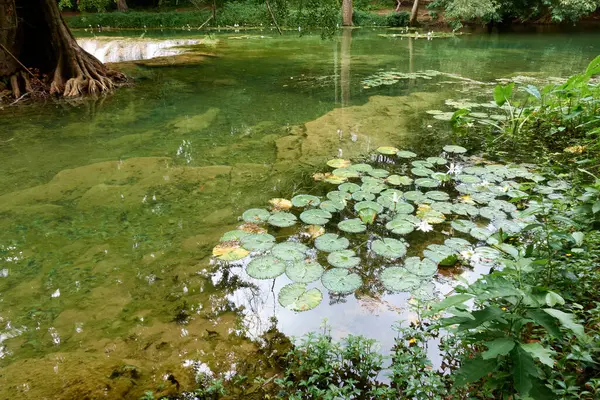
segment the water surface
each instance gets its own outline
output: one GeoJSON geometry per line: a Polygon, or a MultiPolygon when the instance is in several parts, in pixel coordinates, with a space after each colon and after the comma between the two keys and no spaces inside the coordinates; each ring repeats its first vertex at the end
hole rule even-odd
{"type": "MultiPolygon", "coordinates": [[[[249,280],[243,273],[226,274],[209,261],[212,248],[223,233],[238,226],[238,216],[247,208],[265,206],[271,197],[285,197],[311,190],[311,174],[324,170],[324,161],[341,153],[346,157],[358,157],[382,145],[393,145],[428,155],[437,154],[443,145],[455,139],[447,123],[431,119],[425,110],[446,109],[445,99],[470,99],[488,93],[491,86],[480,84],[515,76],[539,78],[564,77],[579,71],[600,51],[600,35],[590,33],[475,35],[432,41],[380,37],[385,31],[357,30],[326,42],[317,36],[277,35],[271,31],[203,33],[195,31],[112,32],[104,35],[154,40],[173,39],[203,40],[183,56],[167,56],[145,62],[122,65],[136,80],[107,98],[7,107],[0,112],[0,363],[0,393],[2,398],[137,398],[148,388],[165,394],[179,390],[168,377],[173,374],[183,390],[193,387],[192,362],[207,363],[214,371],[225,372],[255,356],[255,342],[276,317],[278,329],[286,335],[300,335],[318,328],[326,317],[336,338],[351,333],[376,338],[386,350],[393,342],[392,323],[409,317],[406,295],[365,294],[342,297],[327,296],[316,310],[299,314],[281,308],[274,299],[272,285],[249,280]],[[432,79],[405,79],[395,84],[366,89],[363,80],[376,73],[391,70],[406,73],[433,70],[445,73],[432,79]],[[449,78],[452,73],[473,81],[449,78]]],[[[450,278],[441,277],[441,291],[451,291],[450,278]]],[[[477,138],[468,139],[476,149],[477,138]]]]}

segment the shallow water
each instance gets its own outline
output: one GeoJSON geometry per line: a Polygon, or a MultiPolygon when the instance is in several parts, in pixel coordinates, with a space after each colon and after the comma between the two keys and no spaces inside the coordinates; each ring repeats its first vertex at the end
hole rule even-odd
{"type": "MultiPolygon", "coordinates": [[[[186,390],[193,384],[188,359],[208,364],[214,371],[223,372],[255,355],[256,346],[245,337],[257,338],[276,316],[278,330],[289,336],[317,330],[326,317],[336,337],[359,333],[377,339],[385,350],[392,346],[394,322],[411,317],[406,304],[409,295],[327,296],[318,308],[300,315],[281,308],[274,299],[272,284],[225,275],[210,263],[211,250],[223,233],[236,227],[239,215],[247,208],[265,206],[271,197],[287,197],[310,190],[311,174],[324,170],[324,162],[342,152],[344,157],[356,157],[388,144],[433,156],[454,139],[447,123],[433,120],[426,110],[448,109],[443,100],[475,98],[488,92],[492,87],[443,75],[430,79],[410,79],[369,89],[361,81],[378,72],[392,70],[408,73],[434,70],[483,83],[519,75],[541,78],[564,77],[579,71],[600,51],[600,35],[584,33],[529,35],[472,35],[440,40],[402,40],[376,36],[387,31],[357,30],[326,42],[315,36],[277,35],[273,32],[217,32],[183,56],[171,56],[123,66],[137,82],[104,99],[14,106],[0,111],[0,317],[0,398],[137,398],[147,389],[168,393],[178,390],[167,378],[171,373],[186,390]]],[[[170,39],[207,39],[203,32],[128,32],[102,35],[170,39]]],[[[451,281],[442,277],[441,291],[451,291],[451,281]]],[[[478,138],[469,138],[474,149],[478,138]]]]}

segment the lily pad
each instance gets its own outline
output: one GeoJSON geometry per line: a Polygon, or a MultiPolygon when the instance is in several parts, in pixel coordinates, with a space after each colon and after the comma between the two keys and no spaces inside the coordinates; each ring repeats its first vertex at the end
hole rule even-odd
{"type": "Polygon", "coordinates": [[[357,178],[360,176],[359,172],[349,168],[339,168],[332,171],[333,175],[345,178],[357,178]]]}
{"type": "Polygon", "coordinates": [[[340,268],[334,268],[325,272],[321,280],[326,289],[332,292],[342,294],[348,294],[354,292],[362,286],[362,279],[358,274],[350,272],[348,269],[340,268]]]}
{"type": "Polygon", "coordinates": [[[447,193],[440,191],[430,191],[426,193],[425,194],[426,197],[435,201],[438,201],[443,202],[447,201],[451,198],[450,197],[447,193]]]}
{"type": "Polygon", "coordinates": [[[349,240],[336,234],[329,233],[319,236],[315,241],[315,247],[319,250],[326,252],[333,252],[342,250],[346,249],[349,245],[349,240]]]}
{"type": "Polygon", "coordinates": [[[327,194],[327,198],[332,201],[335,201],[343,203],[348,200],[352,198],[352,196],[350,193],[339,191],[332,191],[328,193],[327,194]]]}
{"type": "Polygon", "coordinates": [[[244,237],[250,235],[250,233],[242,230],[234,230],[232,231],[227,232],[220,238],[220,242],[239,241],[244,237]]]}
{"type": "Polygon", "coordinates": [[[213,250],[213,256],[223,261],[235,261],[240,260],[246,257],[249,253],[249,251],[241,247],[237,241],[230,241],[228,242],[223,242],[216,246],[213,250]]]}
{"type": "Polygon", "coordinates": [[[416,176],[422,177],[426,177],[431,175],[435,172],[434,171],[428,168],[422,167],[416,167],[418,168],[413,168],[411,169],[411,173],[416,176]]]}
{"type": "Polygon", "coordinates": [[[350,166],[349,168],[362,173],[367,173],[373,169],[372,165],[361,163],[359,164],[355,164],[350,166]]]}
{"type": "Polygon", "coordinates": [[[376,182],[368,182],[363,184],[361,187],[361,191],[377,194],[386,189],[387,189],[387,187],[384,183],[376,182]]]}
{"type": "Polygon", "coordinates": [[[467,233],[469,233],[472,229],[476,227],[475,223],[472,222],[467,220],[462,220],[458,219],[460,220],[455,220],[451,222],[451,224],[452,228],[460,232],[467,233]]]}
{"type": "Polygon", "coordinates": [[[453,212],[453,204],[446,202],[436,202],[432,204],[431,203],[431,208],[436,211],[440,212],[444,214],[452,214],[453,212]]]}
{"type": "Polygon", "coordinates": [[[350,250],[343,250],[330,253],[327,258],[328,263],[335,267],[340,268],[352,268],[357,267],[360,263],[360,258],[356,256],[354,251],[350,250]]]}
{"type": "Polygon", "coordinates": [[[394,219],[386,224],[386,228],[393,233],[399,235],[403,235],[408,234],[414,231],[415,225],[409,221],[402,219],[394,219]]]}
{"type": "Polygon", "coordinates": [[[443,150],[448,153],[462,154],[467,152],[467,149],[463,147],[455,145],[447,145],[445,146],[444,146],[443,150]]]}
{"type": "Polygon", "coordinates": [[[331,213],[339,212],[345,208],[345,204],[339,201],[327,200],[320,203],[319,208],[321,209],[327,211],[331,213]]]}
{"type": "Polygon", "coordinates": [[[366,224],[373,224],[377,216],[377,211],[371,208],[362,208],[358,213],[358,215],[361,221],[366,224]]]}
{"type": "Polygon", "coordinates": [[[416,160],[411,162],[411,165],[416,168],[423,168],[427,169],[435,167],[434,166],[434,164],[429,162],[425,160],[416,160]]]}
{"type": "Polygon", "coordinates": [[[350,160],[342,159],[332,159],[327,162],[327,165],[333,168],[346,168],[350,166],[351,165],[351,161],[350,160]]]}
{"type": "Polygon", "coordinates": [[[428,178],[422,178],[414,180],[417,186],[429,188],[434,188],[439,186],[440,182],[434,179],[428,178]]]}
{"type": "Polygon", "coordinates": [[[251,234],[242,238],[241,243],[244,248],[251,251],[265,251],[270,249],[275,246],[276,242],[276,238],[270,234],[264,233],[259,234],[251,234]]]}
{"type": "Polygon", "coordinates": [[[409,191],[404,193],[404,198],[407,200],[412,201],[416,203],[419,203],[426,199],[426,197],[422,192],[418,191],[409,191]]]}
{"type": "Polygon", "coordinates": [[[492,220],[506,219],[507,215],[501,210],[495,208],[489,207],[482,207],[479,211],[481,216],[487,219],[492,220]]]}
{"type": "Polygon", "coordinates": [[[360,186],[354,183],[344,183],[338,186],[338,190],[341,192],[353,193],[358,191],[360,190],[360,186]]]}
{"type": "Polygon", "coordinates": [[[413,179],[409,177],[405,176],[395,175],[391,175],[387,177],[386,182],[392,185],[397,186],[408,186],[412,184],[413,183],[413,179]]]}
{"type": "Polygon", "coordinates": [[[448,247],[454,250],[459,252],[462,251],[469,249],[471,247],[471,243],[468,241],[464,239],[460,238],[451,238],[446,240],[445,240],[444,244],[448,247]]]}
{"type": "Polygon", "coordinates": [[[432,261],[437,265],[439,264],[442,265],[447,263],[443,263],[456,254],[456,251],[446,245],[442,245],[432,244],[427,247],[423,252],[424,256],[432,261]]]}
{"type": "Polygon", "coordinates": [[[434,210],[430,207],[421,205],[419,209],[416,214],[420,218],[424,221],[430,224],[439,224],[445,222],[446,218],[444,214],[438,211],[434,210]]]}
{"type": "Polygon", "coordinates": [[[269,217],[268,222],[271,225],[278,227],[289,227],[295,224],[297,220],[296,216],[290,213],[284,212],[275,212],[269,217]]]}
{"type": "Polygon", "coordinates": [[[253,259],[249,264],[246,269],[248,275],[256,279],[273,279],[281,275],[285,272],[286,268],[286,263],[280,259],[270,256],[264,256],[253,259]]]}
{"type": "Polygon", "coordinates": [[[288,261],[298,261],[304,259],[308,248],[304,245],[300,243],[294,242],[283,242],[275,245],[271,252],[271,254],[281,260],[288,261]]]}
{"type": "Polygon", "coordinates": [[[396,155],[400,158],[413,158],[417,157],[417,154],[413,153],[414,152],[403,150],[401,150],[396,153],[396,155]]]}
{"type": "Polygon", "coordinates": [[[341,184],[347,181],[348,178],[331,174],[328,174],[323,180],[328,183],[332,184],[337,185],[341,184]]]}
{"type": "Polygon", "coordinates": [[[345,232],[354,233],[359,233],[364,232],[366,231],[366,227],[360,219],[349,219],[339,222],[338,224],[338,228],[343,231],[345,232]]]}
{"type": "Polygon", "coordinates": [[[242,219],[246,222],[251,223],[260,223],[267,222],[271,215],[269,211],[265,209],[255,208],[244,211],[242,215],[242,219]]]}
{"type": "Polygon", "coordinates": [[[418,276],[423,277],[430,277],[434,275],[437,271],[437,264],[431,260],[426,258],[421,260],[419,257],[408,257],[404,263],[404,267],[411,273],[418,276]]]}
{"type": "Polygon", "coordinates": [[[272,207],[274,211],[286,211],[292,208],[292,204],[290,200],[282,198],[274,198],[269,200],[269,203],[272,207]]]}
{"type": "Polygon", "coordinates": [[[377,148],[377,150],[376,151],[384,155],[393,155],[397,154],[400,150],[394,147],[384,146],[377,148]]]}
{"type": "Polygon", "coordinates": [[[302,207],[311,206],[315,207],[319,205],[321,200],[317,197],[312,195],[301,194],[296,196],[291,199],[292,203],[295,207],[302,207]]]}
{"type": "Polygon", "coordinates": [[[469,233],[475,239],[484,241],[488,239],[493,233],[493,232],[485,228],[481,228],[478,227],[471,229],[469,233]]]}
{"type": "Polygon", "coordinates": [[[299,283],[309,283],[317,280],[323,275],[324,269],[319,263],[313,260],[302,260],[292,264],[288,265],[285,271],[288,278],[293,281],[299,283]]]}
{"type": "Polygon", "coordinates": [[[384,169],[373,169],[367,173],[369,174],[369,175],[376,178],[385,178],[389,176],[390,175],[389,171],[388,171],[384,169]]]}
{"type": "Polygon", "coordinates": [[[399,240],[391,238],[385,238],[381,240],[375,240],[371,245],[371,250],[376,254],[382,257],[390,259],[395,259],[403,257],[406,253],[407,249],[405,243],[399,240]]]}
{"type": "Polygon", "coordinates": [[[376,195],[372,193],[360,190],[358,191],[353,193],[352,196],[353,200],[360,201],[371,201],[375,199],[376,195]]]}
{"type": "Polygon", "coordinates": [[[381,213],[383,210],[383,206],[380,204],[376,202],[370,201],[362,201],[357,203],[356,203],[354,207],[355,211],[359,212],[364,209],[370,209],[374,210],[377,214],[381,213]]]}
{"type": "Polygon", "coordinates": [[[481,182],[481,179],[477,176],[475,175],[461,174],[457,176],[457,180],[462,181],[460,182],[466,183],[473,184],[481,182]]]}
{"type": "Polygon", "coordinates": [[[279,292],[278,299],[281,306],[294,311],[307,311],[313,309],[321,303],[323,296],[320,290],[315,288],[306,291],[306,284],[300,283],[294,283],[284,286],[279,292]]]}
{"type": "Polygon", "coordinates": [[[394,292],[406,292],[420,285],[421,281],[418,277],[408,272],[405,268],[399,267],[388,267],[381,272],[380,277],[380,281],[387,290],[394,292]]]}
{"type": "Polygon", "coordinates": [[[330,218],[333,217],[331,213],[325,210],[321,209],[313,209],[302,212],[300,215],[300,219],[305,223],[311,225],[324,225],[328,223],[330,218]]]}
{"type": "Polygon", "coordinates": [[[443,165],[447,164],[447,160],[441,157],[429,157],[425,160],[428,162],[432,164],[443,165]]]}

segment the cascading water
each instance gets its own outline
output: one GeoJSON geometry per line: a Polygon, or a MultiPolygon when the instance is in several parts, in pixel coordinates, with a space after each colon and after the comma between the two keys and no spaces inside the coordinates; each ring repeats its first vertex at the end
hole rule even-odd
{"type": "Polygon", "coordinates": [[[177,47],[198,44],[199,40],[184,39],[162,40],[136,39],[127,39],[123,38],[113,39],[88,38],[78,39],[78,44],[85,50],[96,57],[102,62],[121,62],[139,60],[143,60],[165,56],[174,56],[182,53],[186,50],[177,47]]]}

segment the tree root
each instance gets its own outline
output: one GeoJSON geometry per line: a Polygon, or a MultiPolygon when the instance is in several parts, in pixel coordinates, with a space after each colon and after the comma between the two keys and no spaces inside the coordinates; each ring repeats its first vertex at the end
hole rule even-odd
{"type": "Polygon", "coordinates": [[[88,58],[86,53],[77,53],[74,60],[70,62],[67,69],[74,73],[70,77],[66,76],[65,69],[61,58],[55,71],[53,79],[50,86],[50,94],[57,94],[66,97],[77,97],[86,94],[94,95],[111,91],[122,81],[126,79],[124,75],[118,72],[110,70],[94,59],[88,58]]]}

